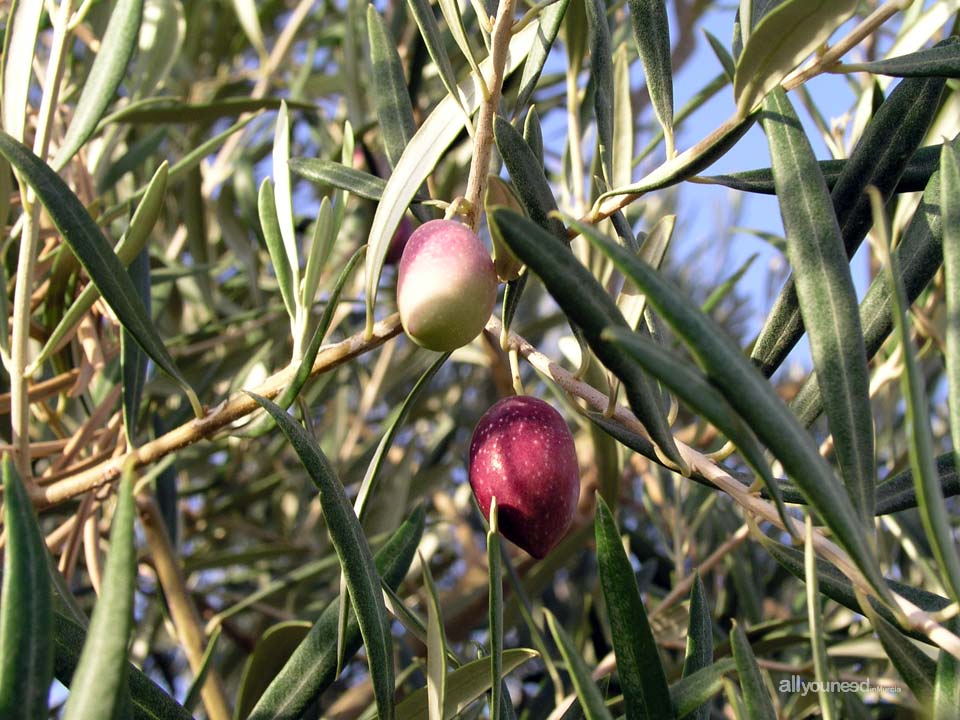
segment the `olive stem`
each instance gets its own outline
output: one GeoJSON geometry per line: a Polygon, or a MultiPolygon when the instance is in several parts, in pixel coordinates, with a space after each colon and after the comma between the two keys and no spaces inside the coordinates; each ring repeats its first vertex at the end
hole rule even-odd
{"type": "Polygon", "coordinates": [[[491,49],[492,69],[486,83],[489,93],[484,99],[480,106],[474,141],[474,152],[469,173],[466,194],[466,207],[465,222],[475,233],[479,224],[479,211],[486,185],[493,143],[493,122],[500,100],[507,53],[512,34],[515,0],[501,0],[491,36],[491,49]]]}

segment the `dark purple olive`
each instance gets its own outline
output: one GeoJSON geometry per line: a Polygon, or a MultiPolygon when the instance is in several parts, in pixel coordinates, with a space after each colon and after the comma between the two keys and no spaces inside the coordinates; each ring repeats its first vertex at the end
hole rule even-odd
{"type": "Polygon", "coordinates": [[[489,517],[491,498],[496,496],[499,528],[503,536],[538,559],[544,557],[568,531],[577,505],[580,487],[579,467],[573,438],[563,417],[544,401],[526,395],[501,399],[483,415],[474,431],[470,449],[469,481],[484,517],[489,517]]]}

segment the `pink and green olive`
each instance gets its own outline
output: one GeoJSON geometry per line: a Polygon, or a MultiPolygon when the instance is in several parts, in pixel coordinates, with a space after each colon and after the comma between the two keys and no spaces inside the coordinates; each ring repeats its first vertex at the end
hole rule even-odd
{"type": "Polygon", "coordinates": [[[487,250],[476,234],[463,224],[452,220],[433,220],[418,227],[408,239],[399,264],[397,288],[397,303],[403,328],[412,341],[428,349],[441,352],[451,351],[468,343],[481,332],[489,318],[495,304],[498,282],[493,263],[487,250]]]}
{"type": "Polygon", "coordinates": [[[562,538],[568,530],[578,503],[580,486],[579,467],[573,438],[563,417],[546,402],[529,396],[519,396],[501,399],[483,415],[474,430],[469,457],[469,481],[484,516],[489,517],[491,499],[496,496],[499,528],[503,536],[536,558],[543,558],[562,538]]]}

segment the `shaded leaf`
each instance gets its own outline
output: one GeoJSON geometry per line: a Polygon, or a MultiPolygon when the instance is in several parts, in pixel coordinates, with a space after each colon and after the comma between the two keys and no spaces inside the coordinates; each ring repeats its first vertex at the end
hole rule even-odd
{"type": "MultiPolygon", "coordinates": [[[[306,709],[335,679],[337,650],[338,603],[334,601],[328,605],[310,631],[264,692],[249,716],[249,720],[283,719],[294,720],[301,717],[306,709]]],[[[376,555],[375,563],[384,583],[394,590],[405,577],[423,533],[425,518],[423,507],[419,506],[393,534],[376,555]]],[[[351,612],[345,637],[345,656],[352,657],[359,649],[362,642],[360,628],[355,615],[351,612]]]]}
{"type": "MultiPolygon", "coordinates": [[[[489,659],[481,658],[466,664],[449,674],[447,681],[446,703],[444,709],[444,720],[451,720],[477,699],[490,689],[489,659]]],[[[423,720],[427,715],[428,709],[427,688],[423,687],[412,693],[396,706],[396,720],[423,720]]],[[[503,655],[503,676],[507,675],[519,666],[537,656],[536,651],[525,649],[507,649],[503,655]]]]}
{"type": "MultiPolygon", "coordinates": [[[[697,571],[691,590],[688,625],[682,675],[682,679],[690,681],[701,671],[712,667],[714,658],[713,623],[701,577],[697,571]]],[[[710,713],[708,705],[700,704],[690,714],[698,720],[708,720],[710,713]]],[[[670,688],[674,708],[680,716],[680,709],[675,689],[677,685],[670,688]]],[[[716,686],[718,692],[720,685],[719,680],[716,686]]]]}
{"type": "Polygon", "coordinates": [[[594,108],[599,148],[599,155],[603,176],[609,186],[613,181],[614,120],[613,114],[614,100],[613,69],[610,35],[606,12],[607,5],[605,0],[584,0],[590,44],[590,68],[591,78],[594,88],[594,108]]]}
{"type": "Polygon", "coordinates": [[[309,633],[312,625],[305,621],[293,620],[278,623],[268,628],[259,638],[253,651],[248,657],[241,677],[238,696],[234,717],[238,719],[247,718],[265,691],[309,633]]]}
{"type": "Polygon", "coordinates": [[[407,144],[414,135],[415,125],[411,102],[396,45],[378,12],[372,4],[367,7],[367,28],[369,37],[373,90],[385,150],[391,166],[395,166],[407,144]]]}
{"type": "MultiPolygon", "coordinates": [[[[904,169],[894,192],[898,193],[922,191],[938,166],[941,145],[919,148],[904,169]]],[[[772,168],[763,168],[721,175],[698,177],[690,180],[698,183],[723,185],[740,191],[764,194],[776,194],[772,168]]],[[[823,160],[818,162],[819,169],[831,191],[850,160],[823,160]]]]}
{"type": "Polygon", "coordinates": [[[627,718],[655,718],[668,717],[672,710],[670,695],[662,663],[636,582],[632,566],[624,550],[618,529],[612,514],[602,497],[598,497],[595,528],[600,579],[609,616],[611,635],[617,659],[617,667],[623,692],[627,718]]]}
{"type": "MultiPolygon", "coordinates": [[[[899,379],[905,407],[905,422],[909,457],[915,483],[919,512],[925,533],[941,575],[941,581],[953,600],[960,601],[960,563],[950,517],[940,487],[934,460],[935,456],[932,432],[929,422],[930,411],[925,381],[917,360],[915,347],[910,336],[907,301],[896,258],[890,251],[890,237],[879,191],[869,188],[874,214],[877,220],[876,232],[881,239],[886,278],[892,289],[894,330],[902,355],[903,371],[899,379]]],[[[944,185],[948,184],[947,169],[941,171],[944,175],[944,185]]]]}
{"type": "Polygon", "coordinates": [[[319,492],[320,502],[331,538],[339,558],[367,652],[369,668],[374,687],[376,703],[381,716],[385,720],[393,717],[394,670],[393,665],[392,643],[380,586],[380,580],[369,545],[342,486],[329,462],[306,431],[274,403],[253,393],[247,393],[272,416],[297,453],[319,492]]]}
{"type": "MultiPolygon", "coordinates": [[[[145,674],[132,664],[127,662],[125,671],[132,704],[133,717],[139,720],[192,720],[193,716],[145,674]]],[[[55,610],[53,617],[54,667],[55,677],[69,688],[86,639],[85,630],[72,619],[55,610]]]]}
{"type": "Polygon", "coordinates": [[[544,608],[544,614],[550,631],[559,649],[576,691],[584,716],[589,720],[612,720],[612,716],[605,705],[603,697],[592,677],[582,658],[579,650],[551,612],[544,608]]]}
{"type": "Polygon", "coordinates": [[[134,589],[137,572],[134,533],[135,502],[133,496],[134,473],[131,466],[127,466],[118,487],[117,506],[113,516],[109,551],[104,569],[101,594],[96,603],[79,660],[71,680],[71,690],[64,712],[64,720],[112,720],[124,703],[130,701],[127,683],[127,649],[133,624],[134,589]]]}
{"type": "Polygon", "coordinates": [[[53,675],[52,610],[52,591],[49,576],[47,551],[33,506],[9,454],[4,453],[2,461],[4,497],[3,510],[5,538],[2,590],[0,597],[0,717],[11,720],[33,720],[47,716],[47,695],[53,675]]]}
{"type": "MultiPolygon", "coordinates": [[[[124,427],[128,445],[134,448],[137,428],[137,420],[148,369],[148,358],[125,330],[121,328],[121,367],[123,379],[123,413],[124,427]]],[[[150,314],[150,261],[148,251],[144,248],[131,264],[129,270],[148,314],[150,314]]]]}
{"type": "Polygon", "coordinates": [[[616,328],[609,328],[603,331],[601,337],[614,343],[652,375],[658,379],[681,399],[714,425],[736,445],[751,468],[759,475],[772,497],[776,500],[779,514],[787,525],[787,513],[777,484],[754,433],[717,389],[697,370],[680,358],[638,333],[632,333],[616,328]]]}
{"type": "Polygon", "coordinates": [[[694,712],[702,708],[704,704],[721,690],[724,676],[736,670],[735,661],[731,658],[725,658],[682,678],[670,687],[670,692],[674,711],[678,719],[694,716],[694,712]]]}
{"type": "Polygon", "coordinates": [[[735,620],[729,637],[748,715],[751,720],[776,720],[777,716],[752,649],[742,628],[735,620]]]}

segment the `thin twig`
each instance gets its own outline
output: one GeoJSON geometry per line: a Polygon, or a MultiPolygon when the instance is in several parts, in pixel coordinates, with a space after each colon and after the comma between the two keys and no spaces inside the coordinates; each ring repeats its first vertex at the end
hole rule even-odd
{"type": "MultiPolygon", "coordinates": [[[[245,393],[238,393],[207,413],[203,418],[193,420],[144,445],[44,487],[32,488],[33,503],[40,508],[64,502],[118,477],[125,461],[132,457],[138,467],[150,464],[179,449],[209,438],[232,423],[251,414],[259,409],[259,405],[245,393]]],[[[311,376],[333,369],[373,349],[400,333],[399,315],[395,314],[374,325],[373,335],[368,341],[362,331],[341,342],[322,349],[318,354],[311,371],[311,376]]],[[[273,375],[252,391],[267,398],[273,398],[283,391],[293,378],[298,368],[292,365],[273,375]]]]}
{"type": "Polygon", "coordinates": [[[491,37],[491,71],[486,83],[490,93],[480,105],[474,143],[474,152],[470,168],[465,198],[467,202],[465,216],[466,224],[475,231],[479,224],[481,202],[486,185],[493,142],[493,122],[500,100],[507,53],[512,35],[514,8],[514,0],[501,0],[491,37]]]}
{"type": "MultiPolygon", "coordinates": [[[[153,564],[169,608],[180,646],[184,649],[190,668],[195,675],[199,673],[203,666],[205,639],[199,615],[190,597],[180,564],[176,557],[160,511],[153,498],[142,495],[136,498],[142,527],[153,558],[153,564]]],[[[210,720],[230,720],[231,716],[222,681],[214,668],[208,668],[201,692],[201,697],[210,720]]]]}

